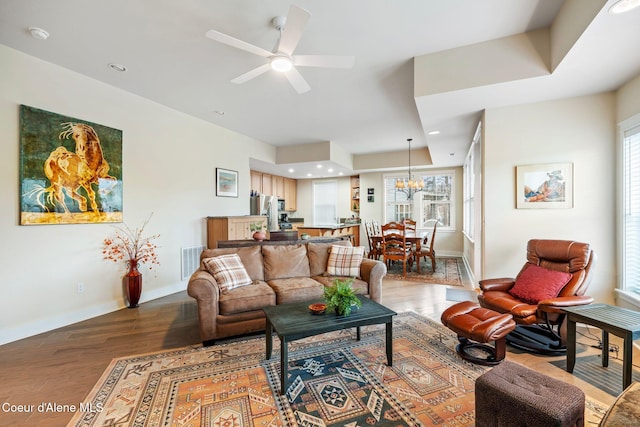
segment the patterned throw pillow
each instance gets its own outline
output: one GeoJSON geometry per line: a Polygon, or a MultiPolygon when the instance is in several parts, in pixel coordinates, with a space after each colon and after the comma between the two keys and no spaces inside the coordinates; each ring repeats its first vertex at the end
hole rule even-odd
{"type": "Polygon", "coordinates": [[[530,264],[516,278],[515,285],[508,291],[511,295],[532,304],[536,304],[545,299],[556,297],[573,276],[569,273],[547,269],[536,265],[530,264]]]}
{"type": "Polygon", "coordinates": [[[211,274],[219,285],[221,293],[241,286],[250,285],[252,281],[241,261],[240,257],[236,254],[228,254],[204,259],[203,262],[206,268],[211,274]]]}
{"type": "Polygon", "coordinates": [[[361,265],[364,253],[364,247],[351,247],[332,245],[329,256],[327,266],[327,274],[334,276],[342,276],[357,277],[360,273],[360,265],[361,265]]]}

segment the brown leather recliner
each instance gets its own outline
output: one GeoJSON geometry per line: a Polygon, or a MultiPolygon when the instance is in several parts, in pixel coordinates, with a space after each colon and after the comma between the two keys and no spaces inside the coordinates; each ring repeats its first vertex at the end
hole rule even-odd
{"type": "Polygon", "coordinates": [[[527,261],[516,278],[508,278],[486,279],[479,282],[482,293],[477,296],[481,306],[501,313],[510,313],[519,326],[507,336],[507,342],[513,346],[542,354],[557,355],[566,352],[563,335],[560,331],[565,316],[562,308],[593,303],[593,298],[584,295],[591,281],[591,273],[596,260],[596,255],[589,244],[564,240],[545,240],[533,239],[527,243],[527,261]],[[550,271],[568,273],[565,277],[570,277],[555,297],[545,297],[537,302],[513,295],[516,282],[531,265],[541,267],[545,270],[531,270],[526,274],[530,280],[532,272],[540,272],[541,277],[546,275],[550,271]]]}

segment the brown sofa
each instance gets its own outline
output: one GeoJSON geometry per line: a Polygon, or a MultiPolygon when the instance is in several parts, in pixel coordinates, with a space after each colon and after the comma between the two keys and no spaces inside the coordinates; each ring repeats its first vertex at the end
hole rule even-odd
{"type": "MultiPolygon", "coordinates": [[[[328,243],[309,242],[305,244],[283,245],[256,245],[247,247],[208,249],[201,254],[201,266],[190,278],[187,290],[189,295],[197,300],[201,338],[204,346],[215,344],[213,340],[265,330],[264,307],[278,304],[305,301],[322,302],[323,288],[331,285],[336,277],[327,275],[326,271],[331,245],[352,246],[348,240],[328,243]],[[234,253],[238,255],[253,283],[249,285],[235,288],[222,292],[213,276],[209,272],[202,261],[207,258],[234,253]]],[[[357,293],[368,297],[380,303],[382,279],[387,271],[385,264],[379,261],[364,258],[360,268],[360,274],[353,283],[357,293]]]]}

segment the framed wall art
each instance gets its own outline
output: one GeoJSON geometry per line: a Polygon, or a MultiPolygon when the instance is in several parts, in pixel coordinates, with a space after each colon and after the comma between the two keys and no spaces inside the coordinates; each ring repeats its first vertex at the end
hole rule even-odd
{"type": "Polygon", "coordinates": [[[573,163],[551,163],[549,164],[543,164],[516,166],[516,208],[523,209],[573,208],[573,163]]]}
{"type": "Polygon", "coordinates": [[[20,225],[122,222],[122,130],[22,105],[20,109],[20,225]]]}
{"type": "Polygon", "coordinates": [[[229,197],[238,197],[238,172],[236,171],[220,168],[216,168],[216,196],[229,197]]]}

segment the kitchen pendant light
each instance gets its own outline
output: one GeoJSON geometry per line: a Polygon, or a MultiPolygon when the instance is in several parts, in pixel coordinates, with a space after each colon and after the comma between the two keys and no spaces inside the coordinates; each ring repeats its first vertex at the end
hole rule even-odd
{"type": "Polygon", "coordinates": [[[408,174],[408,179],[397,179],[395,183],[395,188],[397,192],[402,192],[406,195],[408,199],[412,199],[415,193],[422,191],[424,188],[424,181],[421,179],[414,179],[412,175],[411,168],[411,144],[412,138],[407,139],[409,145],[408,174]]]}

